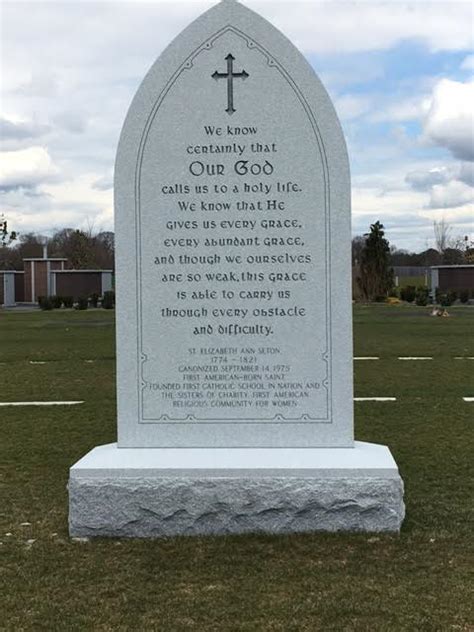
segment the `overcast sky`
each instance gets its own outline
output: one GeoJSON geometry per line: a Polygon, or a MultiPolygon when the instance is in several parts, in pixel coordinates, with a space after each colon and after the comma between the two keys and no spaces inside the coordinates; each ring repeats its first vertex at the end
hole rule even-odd
{"type": "MultiPolygon", "coordinates": [[[[473,234],[474,151],[472,110],[474,101],[473,7],[471,2],[442,1],[378,2],[373,1],[281,2],[248,0],[247,4],[286,34],[303,52],[327,88],[341,120],[348,144],[352,171],[353,234],[363,234],[377,218],[385,224],[390,242],[401,248],[420,250],[433,245],[433,220],[444,218],[452,225],[453,235],[473,234]]],[[[12,227],[23,233],[33,231],[48,234],[62,226],[113,230],[113,163],[120,130],[128,107],[139,84],[159,53],[188,23],[215,2],[72,2],[16,2],[1,2],[0,207],[12,227]]]]}

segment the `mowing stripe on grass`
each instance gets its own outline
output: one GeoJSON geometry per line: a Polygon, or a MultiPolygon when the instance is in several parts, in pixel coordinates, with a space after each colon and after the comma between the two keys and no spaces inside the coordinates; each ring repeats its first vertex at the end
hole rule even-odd
{"type": "Polygon", "coordinates": [[[474,402],[474,397],[463,397],[463,400],[466,402],[474,402]]]}
{"type": "Polygon", "coordinates": [[[414,357],[408,356],[406,357],[398,357],[398,360],[414,361],[419,360],[431,360],[434,358],[430,357],[414,357]]]}
{"type": "Polygon", "coordinates": [[[66,406],[82,404],[85,402],[83,401],[42,401],[44,402],[38,401],[32,401],[30,402],[0,402],[0,407],[21,406],[53,406],[57,405],[60,406],[64,405],[66,406]]]}
{"type": "Polygon", "coordinates": [[[352,359],[357,360],[378,360],[381,358],[374,356],[368,356],[366,357],[355,357],[352,359]]]}
{"type": "Polygon", "coordinates": [[[396,401],[396,397],[356,397],[355,396],[354,401],[360,402],[373,401],[381,402],[396,401]]]}

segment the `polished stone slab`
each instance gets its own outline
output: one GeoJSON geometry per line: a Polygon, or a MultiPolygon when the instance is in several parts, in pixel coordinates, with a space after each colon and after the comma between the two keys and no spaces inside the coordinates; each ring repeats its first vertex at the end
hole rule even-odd
{"type": "Polygon", "coordinates": [[[260,16],[238,2],[220,2],[197,19],[164,50],[139,87],[126,118],[117,151],[114,182],[117,304],[117,405],[118,443],[122,448],[225,447],[353,447],[350,183],[348,158],[342,130],[329,96],[309,63],[285,36],[260,16]],[[228,64],[235,111],[228,112],[226,83],[221,76],[228,64]],[[246,80],[234,77],[245,70],[246,80]]]}

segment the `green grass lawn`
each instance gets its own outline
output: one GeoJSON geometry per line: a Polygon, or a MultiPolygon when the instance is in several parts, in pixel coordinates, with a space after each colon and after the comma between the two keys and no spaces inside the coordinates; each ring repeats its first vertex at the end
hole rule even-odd
{"type": "Polygon", "coordinates": [[[84,405],[68,408],[0,408],[1,483],[0,516],[0,630],[128,631],[327,631],[415,631],[474,630],[472,598],[473,571],[473,450],[474,404],[462,401],[463,396],[474,396],[474,360],[455,360],[454,356],[474,356],[474,308],[450,308],[452,319],[429,318],[427,308],[375,306],[354,309],[355,356],[380,356],[380,361],[355,361],[355,396],[394,396],[397,403],[355,403],[356,439],[389,445],[405,480],[407,516],[400,536],[361,534],[208,537],[142,541],[96,540],[85,543],[69,541],[67,529],[67,492],[68,468],[94,446],[116,440],[113,312],[108,311],[0,313],[0,401],[51,400],[85,400],[84,405]],[[433,361],[403,362],[397,356],[433,356],[433,361]]]}

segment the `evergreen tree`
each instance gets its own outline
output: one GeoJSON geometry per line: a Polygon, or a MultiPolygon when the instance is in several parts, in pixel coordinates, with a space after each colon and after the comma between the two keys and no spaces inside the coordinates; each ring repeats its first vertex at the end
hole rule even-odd
{"type": "Polygon", "coordinates": [[[378,221],[370,226],[370,233],[366,235],[365,245],[362,250],[360,258],[360,276],[358,280],[361,290],[366,300],[373,300],[380,296],[387,296],[389,291],[393,288],[394,281],[393,276],[393,270],[390,266],[390,248],[388,240],[384,236],[384,226],[378,221]]]}
{"type": "Polygon", "coordinates": [[[12,242],[17,239],[17,235],[15,231],[9,231],[7,221],[2,213],[0,216],[0,244],[3,246],[9,245],[12,242]]]}

